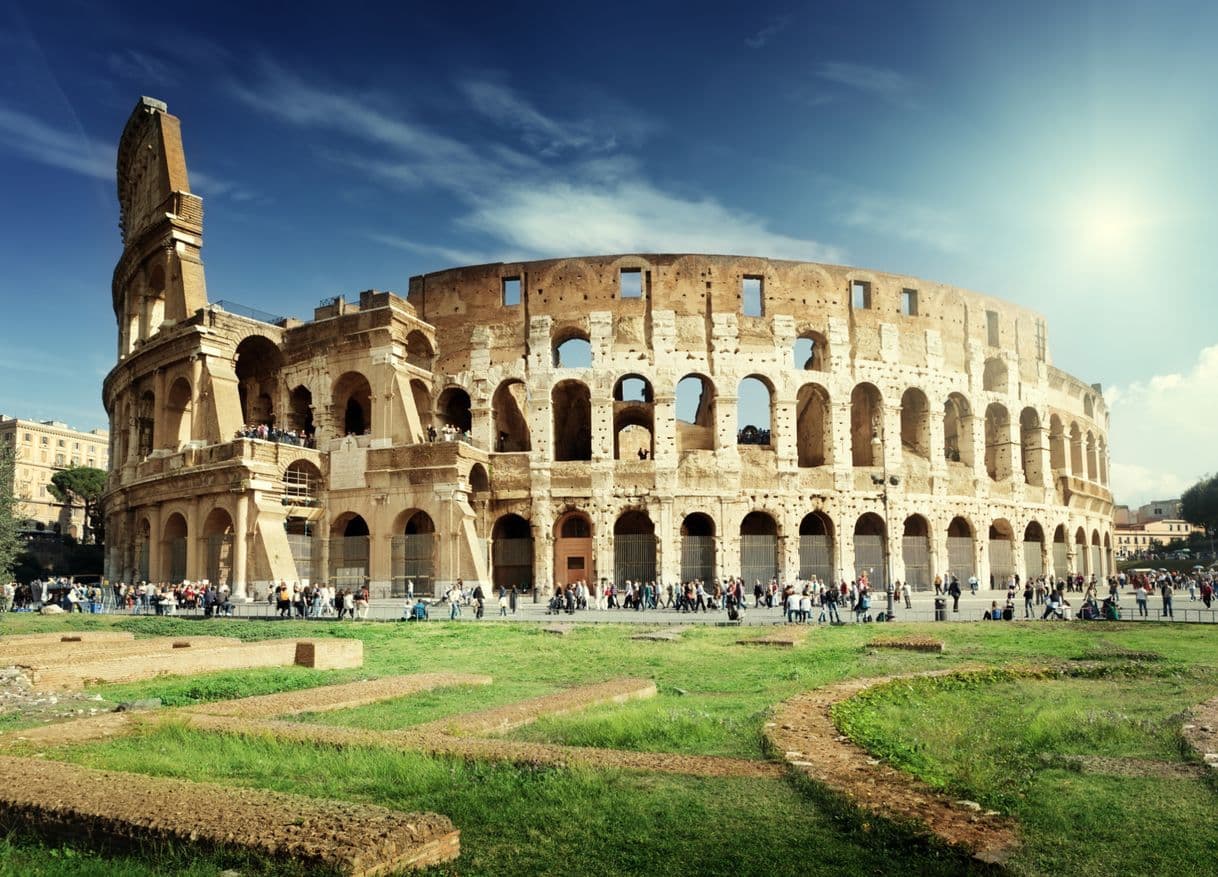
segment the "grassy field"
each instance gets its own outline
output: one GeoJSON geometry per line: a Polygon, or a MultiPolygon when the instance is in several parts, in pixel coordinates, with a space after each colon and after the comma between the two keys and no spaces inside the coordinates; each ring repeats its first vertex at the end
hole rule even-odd
{"type": "MultiPolygon", "coordinates": [[[[1218,820],[1218,791],[1202,779],[1107,776],[1062,767],[1052,757],[1077,754],[1181,763],[1180,713],[1218,692],[1218,632],[1204,627],[963,624],[847,627],[813,631],[806,644],[790,651],[737,645],[738,629],[690,628],[679,642],[632,642],[633,628],[607,624],[556,638],[530,625],[355,625],[11,616],[0,622],[2,633],[112,625],[145,634],[217,633],[250,639],[307,634],[357,636],[365,641],[366,665],[361,671],[260,670],[97,688],[107,702],[150,696],[181,705],[397,673],[448,670],[492,675],[494,686],[451,688],[337,713],[298,716],[298,720],[388,730],[551,692],[575,684],[631,676],[655,679],[659,697],[545,720],[509,733],[511,738],[589,746],[765,758],[761,732],[773,705],[801,691],[838,680],[972,664],[1051,663],[1078,666],[1079,674],[1038,679],[997,672],[962,680],[920,680],[878,688],[841,707],[839,719],[857,741],[938,787],[1016,816],[1026,841],[1009,866],[1017,874],[1189,874],[1218,854],[1210,827],[1218,820]],[[934,634],[948,642],[943,656],[870,649],[870,637],[898,631],[934,634]]],[[[372,749],[344,749],[199,733],[169,721],[145,733],[56,753],[84,765],[266,788],[448,814],[462,830],[462,858],[444,874],[962,874],[973,867],[958,854],[858,810],[817,786],[785,779],[713,779],[590,769],[527,768],[466,762],[372,749]]],[[[171,849],[115,858],[11,835],[0,843],[0,874],[212,874],[234,865],[245,873],[288,869],[171,849]]]]}

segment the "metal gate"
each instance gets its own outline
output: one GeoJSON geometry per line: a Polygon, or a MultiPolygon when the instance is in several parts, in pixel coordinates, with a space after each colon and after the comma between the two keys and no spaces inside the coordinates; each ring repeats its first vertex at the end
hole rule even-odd
{"type": "Polygon", "coordinates": [[[1063,542],[1055,542],[1053,545],[1053,558],[1055,577],[1061,578],[1067,575],[1069,571],[1068,546],[1063,542]]]}
{"type": "Polygon", "coordinates": [[[918,590],[927,590],[930,585],[930,572],[929,541],[926,536],[903,536],[902,551],[905,568],[905,585],[918,590]]]}
{"type": "Polygon", "coordinates": [[[764,585],[777,576],[778,571],[777,556],[777,537],[772,535],[741,535],[740,540],[740,576],[748,589],[757,579],[764,585]]]}
{"type": "Polygon", "coordinates": [[[514,586],[518,589],[530,589],[533,571],[533,538],[504,538],[494,540],[492,544],[493,564],[492,576],[494,587],[501,589],[509,589],[514,586]]]}
{"type": "Polygon", "coordinates": [[[973,539],[969,537],[952,537],[947,538],[948,560],[948,571],[944,576],[945,584],[949,584],[951,576],[956,576],[962,583],[967,581],[970,576],[974,574],[974,560],[973,539]]]}
{"type": "Polygon", "coordinates": [[[313,539],[310,535],[298,533],[287,533],[287,539],[296,570],[296,579],[302,582],[313,582],[313,539]]]}
{"type": "Polygon", "coordinates": [[[825,583],[832,584],[835,578],[832,555],[832,543],[827,535],[801,535],[799,539],[799,558],[800,562],[799,577],[806,580],[815,577],[825,583]]]}
{"type": "Polygon", "coordinates": [[[1008,578],[1014,574],[1012,543],[1007,540],[989,540],[989,556],[992,587],[1005,589],[1008,578]]]}
{"type": "Polygon", "coordinates": [[[886,587],[888,578],[885,562],[884,537],[877,535],[855,535],[854,540],[854,559],[855,579],[860,578],[865,572],[872,588],[878,588],[882,589],[886,587]]]}
{"type": "Polygon", "coordinates": [[[656,577],[656,537],[652,534],[622,534],[614,536],[614,583],[620,587],[628,580],[635,582],[654,581],[656,577]]]}
{"type": "Polygon", "coordinates": [[[169,567],[168,581],[172,584],[180,583],[186,579],[186,570],[187,540],[183,537],[166,540],[166,548],[169,567]]]}
{"type": "Polygon", "coordinates": [[[433,593],[434,561],[436,538],[434,533],[393,536],[391,544],[391,559],[392,581],[390,597],[405,597],[408,592],[408,581],[413,581],[415,595],[433,593]]]}
{"type": "Polygon", "coordinates": [[[330,577],[336,588],[359,588],[366,584],[368,577],[369,537],[365,536],[330,538],[330,577]]]}
{"type": "Polygon", "coordinates": [[[1043,542],[1024,542],[1024,555],[1026,580],[1032,580],[1044,574],[1043,561],[1043,542]]]}
{"type": "Polygon", "coordinates": [[[696,536],[684,535],[681,541],[681,582],[688,582],[699,579],[708,582],[715,578],[715,559],[716,549],[714,536],[696,536]]]}
{"type": "Polygon", "coordinates": [[[207,549],[205,566],[207,579],[213,584],[218,586],[225,583],[231,584],[233,534],[215,534],[207,537],[207,549]]]}

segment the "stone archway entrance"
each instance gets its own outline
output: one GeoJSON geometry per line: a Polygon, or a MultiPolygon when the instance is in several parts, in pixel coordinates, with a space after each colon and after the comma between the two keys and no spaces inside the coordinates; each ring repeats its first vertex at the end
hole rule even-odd
{"type": "Polygon", "coordinates": [[[573,511],[564,515],[555,525],[554,556],[554,574],[556,583],[566,585],[583,580],[590,584],[596,581],[596,573],[593,561],[593,535],[591,522],[583,512],[573,511]]]}

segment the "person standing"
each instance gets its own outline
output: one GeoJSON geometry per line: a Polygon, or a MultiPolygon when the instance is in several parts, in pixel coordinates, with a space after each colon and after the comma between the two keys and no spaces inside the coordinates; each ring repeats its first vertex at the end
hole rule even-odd
{"type": "Polygon", "coordinates": [[[517,606],[518,594],[516,586],[514,585],[510,588],[509,601],[509,607],[512,615],[515,615],[517,611],[517,606]]]}
{"type": "Polygon", "coordinates": [[[1148,617],[1148,610],[1147,606],[1148,598],[1148,593],[1141,580],[1136,580],[1134,590],[1134,596],[1138,611],[1139,617],[1148,617]]]}
{"type": "Polygon", "coordinates": [[[1174,621],[1174,616],[1172,608],[1172,600],[1174,591],[1170,578],[1165,577],[1162,581],[1161,589],[1161,593],[1163,608],[1163,615],[1174,621]]]}
{"type": "Polygon", "coordinates": [[[1025,610],[1025,618],[1034,618],[1034,600],[1035,592],[1030,579],[1025,584],[1023,593],[1025,610]]]}
{"type": "MultiPolygon", "coordinates": [[[[958,607],[961,594],[961,589],[958,579],[953,575],[948,591],[953,600],[953,612],[958,613],[959,611],[958,607]]],[[[974,575],[971,580],[973,583],[976,580],[974,575]]]]}

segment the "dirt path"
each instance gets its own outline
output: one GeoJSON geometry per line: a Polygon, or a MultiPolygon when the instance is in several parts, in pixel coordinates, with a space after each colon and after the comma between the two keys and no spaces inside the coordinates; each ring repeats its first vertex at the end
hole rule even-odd
{"type": "Polygon", "coordinates": [[[485,675],[442,673],[421,673],[326,686],[205,704],[187,708],[191,712],[247,718],[258,718],[299,714],[307,712],[327,712],[356,707],[444,687],[466,685],[490,685],[493,679],[485,675]]]}
{"type": "Polygon", "coordinates": [[[736,642],[742,645],[767,646],[782,648],[792,648],[804,642],[808,635],[808,630],[801,627],[787,626],[770,633],[757,637],[741,639],[736,642]]]}
{"type": "Polygon", "coordinates": [[[915,818],[945,842],[968,849],[980,861],[1002,863],[1019,842],[1015,822],[995,814],[982,812],[973,802],[953,802],[911,775],[883,763],[844,737],[831,719],[831,706],[874,686],[902,678],[963,672],[958,669],[847,681],[801,694],[781,704],[765,734],[769,743],[792,768],[841,793],[857,805],[904,824],[915,818]]]}
{"type": "Polygon", "coordinates": [[[1195,707],[1191,712],[1191,720],[1183,725],[1183,734],[1186,741],[1211,770],[1218,771],[1218,696],[1195,707]]]}

